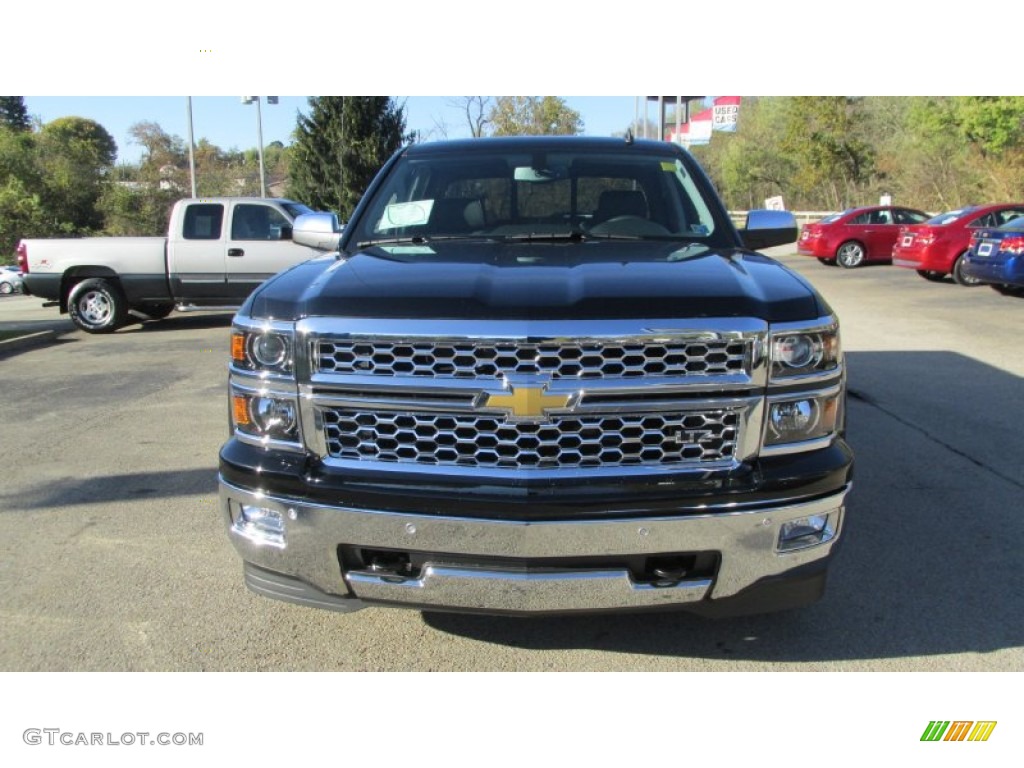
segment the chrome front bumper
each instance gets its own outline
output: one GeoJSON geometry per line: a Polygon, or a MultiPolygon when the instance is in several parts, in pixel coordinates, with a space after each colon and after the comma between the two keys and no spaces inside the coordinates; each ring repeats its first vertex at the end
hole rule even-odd
{"type": "Polygon", "coordinates": [[[684,517],[617,520],[530,522],[454,518],[319,505],[251,492],[220,481],[220,504],[232,542],[246,564],[246,584],[261,594],[298,603],[341,610],[357,610],[366,602],[463,611],[536,613],[677,607],[734,596],[759,582],[826,559],[840,538],[847,486],[827,498],[753,511],[736,508],[716,509],[684,517]],[[337,551],[342,544],[372,549],[446,554],[450,556],[516,559],[656,555],[670,553],[717,552],[719,568],[714,578],[698,577],[663,586],[636,582],[627,569],[509,569],[445,564],[440,554],[436,564],[428,563],[413,579],[363,569],[343,572],[337,551]],[[780,527],[788,521],[831,513],[832,534],[827,541],[802,549],[782,552],[777,549],[780,527]],[[279,512],[284,524],[283,543],[270,544],[244,534],[236,524],[242,504],[279,512]]]}

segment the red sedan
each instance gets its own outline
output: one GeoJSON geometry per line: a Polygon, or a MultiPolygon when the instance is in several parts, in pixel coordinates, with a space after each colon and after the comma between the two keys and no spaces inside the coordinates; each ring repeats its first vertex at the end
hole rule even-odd
{"type": "Polygon", "coordinates": [[[887,262],[891,259],[893,247],[899,234],[901,225],[909,225],[923,222],[928,219],[928,214],[918,210],[892,206],[870,206],[850,209],[805,226],[798,241],[797,250],[799,254],[815,257],[825,264],[838,264],[849,269],[870,261],[887,262]]]}
{"type": "Polygon", "coordinates": [[[952,274],[954,281],[962,285],[974,285],[980,281],[963,273],[964,257],[969,249],[972,235],[980,228],[994,228],[1024,213],[1024,203],[970,206],[940,214],[919,225],[901,228],[898,240],[892,252],[892,263],[897,266],[916,270],[922,277],[931,280],[941,280],[948,274],[952,274]]]}

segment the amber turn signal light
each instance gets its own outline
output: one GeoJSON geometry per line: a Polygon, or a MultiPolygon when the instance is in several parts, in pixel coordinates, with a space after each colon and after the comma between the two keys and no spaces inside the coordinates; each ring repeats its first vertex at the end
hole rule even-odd
{"type": "Polygon", "coordinates": [[[231,337],[231,356],[233,361],[240,362],[246,362],[245,335],[240,333],[234,333],[231,337]]]}
{"type": "Polygon", "coordinates": [[[233,417],[236,425],[248,425],[251,423],[248,404],[248,398],[241,395],[234,395],[232,399],[233,413],[233,417]]]}

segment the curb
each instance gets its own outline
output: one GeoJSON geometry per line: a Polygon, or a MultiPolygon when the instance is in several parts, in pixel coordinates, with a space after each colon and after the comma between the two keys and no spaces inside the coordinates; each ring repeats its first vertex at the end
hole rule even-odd
{"type": "Polygon", "coordinates": [[[0,357],[1,357],[12,351],[18,351],[38,346],[42,346],[56,338],[62,332],[55,330],[45,330],[6,340],[0,342],[0,357]]]}

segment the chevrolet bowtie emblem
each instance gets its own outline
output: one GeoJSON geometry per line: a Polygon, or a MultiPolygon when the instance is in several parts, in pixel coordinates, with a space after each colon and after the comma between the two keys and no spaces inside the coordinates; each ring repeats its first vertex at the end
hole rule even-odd
{"type": "Polygon", "coordinates": [[[516,387],[510,386],[510,393],[498,395],[492,394],[487,395],[485,406],[493,408],[507,408],[515,419],[538,419],[546,416],[549,409],[567,408],[572,397],[572,394],[546,394],[545,387],[516,387]]]}

